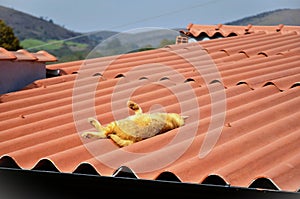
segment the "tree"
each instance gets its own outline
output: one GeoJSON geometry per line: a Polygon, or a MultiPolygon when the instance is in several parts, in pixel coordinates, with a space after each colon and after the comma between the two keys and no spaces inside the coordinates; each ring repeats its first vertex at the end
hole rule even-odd
{"type": "Polygon", "coordinates": [[[2,20],[0,20],[0,47],[2,47],[6,49],[6,50],[10,50],[15,51],[22,48],[20,45],[19,39],[15,36],[12,28],[6,25],[4,21],[2,20]]]}

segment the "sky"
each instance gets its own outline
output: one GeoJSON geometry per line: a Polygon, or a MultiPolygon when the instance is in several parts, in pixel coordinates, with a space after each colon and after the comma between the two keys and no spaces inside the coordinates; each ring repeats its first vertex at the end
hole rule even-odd
{"type": "Polygon", "coordinates": [[[84,33],[103,30],[122,31],[126,31],[138,28],[150,27],[165,28],[186,28],[189,23],[211,25],[225,23],[262,13],[263,12],[286,8],[300,8],[300,0],[252,0],[248,1],[238,0],[153,0],[149,1],[135,0],[50,0],[0,0],[0,5],[15,9],[35,16],[53,20],[53,22],[75,32],[84,33]]]}

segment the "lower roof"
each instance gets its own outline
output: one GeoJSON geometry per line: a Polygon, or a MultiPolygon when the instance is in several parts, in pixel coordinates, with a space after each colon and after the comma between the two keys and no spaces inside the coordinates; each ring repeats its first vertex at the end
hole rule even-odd
{"type": "Polygon", "coordinates": [[[57,58],[54,56],[43,50],[39,51],[35,53],[31,53],[23,49],[21,49],[17,51],[9,51],[1,47],[0,48],[0,61],[6,60],[13,61],[26,61],[45,62],[53,62],[57,61],[57,58]]]}

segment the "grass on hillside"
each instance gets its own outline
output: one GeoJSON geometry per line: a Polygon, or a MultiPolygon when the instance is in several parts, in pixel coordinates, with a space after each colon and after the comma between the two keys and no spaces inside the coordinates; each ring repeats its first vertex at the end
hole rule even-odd
{"type": "MultiPolygon", "coordinates": [[[[21,42],[22,47],[27,50],[31,52],[36,52],[40,50],[44,50],[58,58],[58,63],[86,59],[88,55],[90,59],[91,58],[100,57],[126,53],[130,53],[134,52],[156,49],[149,44],[144,46],[139,46],[135,43],[131,43],[121,44],[118,40],[114,40],[103,45],[100,52],[96,51],[92,51],[93,47],[86,44],[76,42],[72,41],[48,40],[47,42],[41,40],[35,39],[29,38],[31,39],[26,39],[21,42]],[[89,54],[92,52],[92,55],[89,54]]],[[[162,39],[157,47],[163,47],[167,45],[174,44],[175,40],[162,39]]]]}
{"type": "Polygon", "coordinates": [[[71,41],[50,40],[49,40],[46,42],[41,40],[33,39],[26,39],[22,41],[21,42],[21,46],[25,49],[29,49],[34,51],[43,50],[49,51],[58,50],[65,47],[69,48],[75,51],[83,50],[87,48],[89,46],[86,44],[84,44],[71,41]]]}

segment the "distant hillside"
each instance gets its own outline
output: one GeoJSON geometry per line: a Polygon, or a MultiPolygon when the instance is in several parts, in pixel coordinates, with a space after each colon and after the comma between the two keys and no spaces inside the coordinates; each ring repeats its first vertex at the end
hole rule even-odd
{"type": "MultiPolygon", "coordinates": [[[[35,39],[44,41],[53,40],[61,40],[79,36],[83,33],[74,32],[54,23],[52,19],[46,19],[42,17],[36,17],[26,13],[9,8],[0,5],[0,19],[4,20],[7,25],[13,28],[15,34],[20,40],[31,39],[35,39]]],[[[97,40],[101,40],[109,37],[117,33],[113,31],[101,31],[91,37],[88,36],[84,37],[79,37],[75,42],[81,42],[89,44],[93,44],[97,40]]]]}
{"type": "Polygon", "coordinates": [[[58,39],[58,40],[76,36],[80,35],[80,33],[73,32],[53,23],[52,19],[47,20],[42,18],[38,18],[28,14],[8,8],[0,6],[0,19],[4,20],[6,24],[14,29],[14,32],[19,39],[22,40],[29,38],[39,39],[45,41],[49,39],[58,39]]]}
{"type": "Polygon", "coordinates": [[[253,16],[248,17],[227,23],[225,24],[230,25],[246,25],[250,24],[255,25],[279,25],[277,24],[292,25],[299,26],[300,24],[300,9],[280,9],[278,10],[277,10],[266,12],[253,16]]]}
{"type": "Polygon", "coordinates": [[[175,43],[175,37],[180,33],[174,29],[174,32],[160,31],[155,30],[149,34],[149,31],[146,35],[144,32],[131,34],[123,33],[118,35],[119,32],[111,31],[107,30],[84,34],[71,31],[61,26],[56,24],[50,19],[40,18],[6,7],[0,6],[0,18],[9,26],[13,28],[15,34],[19,39],[23,48],[33,52],[40,50],[45,50],[57,57],[60,62],[72,61],[76,60],[85,59],[95,47],[101,43],[103,43],[100,50],[102,52],[93,53],[98,56],[105,56],[114,54],[125,53],[133,51],[139,51],[139,49],[151,49],[163,45],[175,43]],[[116,34],[117,38],[110,38],[116,34]]]}
{"type": "Polygon", "coordinates": [[[19,39],[21,43],[22,47],[30,51],[46,50],[57,57],[60,62],[71,61],[73,60],[84,59],[87,54],[97,45],[103,40],[110,37],[119,32],[109,31],[100,31],[93,34],[89,34],[83,35],[82,33],[74,32],[54,23],[52,19],[46,19],[42,17],[36,17],[29,14],[6,7],[0,6],[0,19],[4,21],[6,24],[12,28],[15,34],[19,39]]]}

